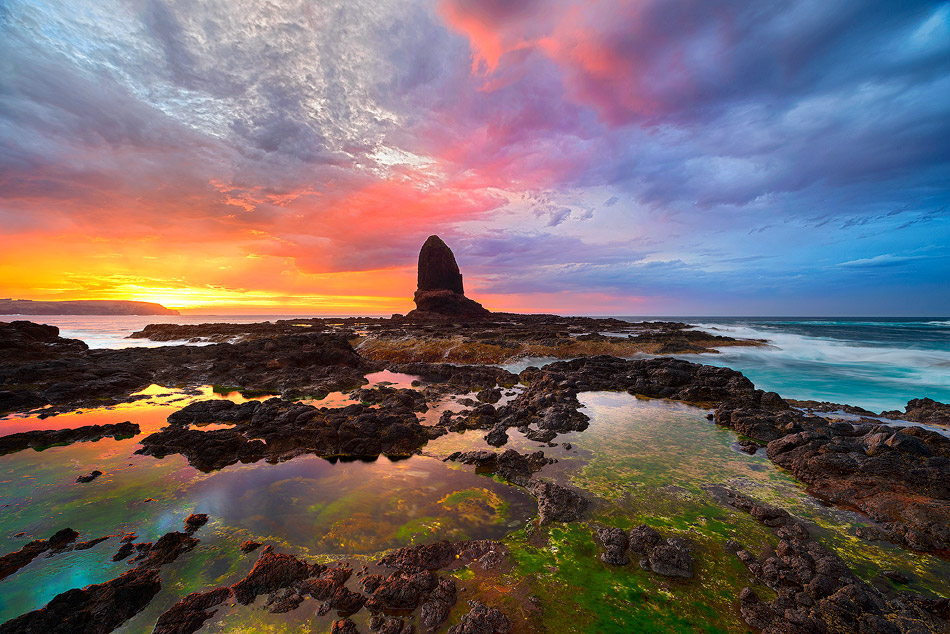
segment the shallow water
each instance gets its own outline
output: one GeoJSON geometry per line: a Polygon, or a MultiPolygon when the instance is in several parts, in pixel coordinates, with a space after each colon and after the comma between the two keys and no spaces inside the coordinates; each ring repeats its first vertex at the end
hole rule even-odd
{"type": "MultiPolygon", "coordinates": [[[[141,425],[143,434],[128,440],[108,439],[37,451],[31,449],[0,457],[0,554],[16,550],[32,539],[45,538],[67,525],[81,533],[79,540],[136,531],[140,541],[152,541],[168,531],[181,530],[183,519],[193,512],[207,513],[212,520],[195,535],[202,541],[197,548],[161,570],[166,588],[137,620],[141,631],[149,631],[158,615],[183,595],[211,584],[232,583],[245,574],[257,556],[242,556],[236,546],[248,538],[300,555],[322,558],[364,555],[429,540],[497,538],[522,525],[535,511],[534,501],[524,491],[444,464],[437,458],[420,455],[396,462],[383,457],[373,461],[331,461],[306,455],[278,464],[235,465],[209,474],[198,472],[177,454],[161,459],[133,454],[141,438],[163,426],[166,417],[188,401],[166,404],[173,397],[41,419],[25,417],[0,420],[0,435],[28,429],[53,429],[131,420],[141,425]],[[75,483],[75,477],[97,468],[105,474],[88,484],[75,483]]],[[[128,568],[128,563],[108,561],[120,545],[114,537],[87,551],[38,558],[17,573],[0,582],[0,622],[39,607],[64,590],[109,580],[128,568]]]]}
{"type": "MultiPolygon", "coordinates": [[[[443,539],[505,538],[517,566],[499,578],[480,579],[465,571],[456,573],[463,588],[455,618],[469,596],[487,597],[511,614],[522,614],[528,594],[542,598],[546,632],[745,632],[734,599],[750,580],[734,556],[724,553],[723,542],[732,537],[754,552],[776,541],[774,534],[743,513],[721,507],[704,491],[707,484],[727,484],[812,522],[815,534],[868,580],[883,569],[899,569],[913,578],[909,588],[949,593],[950,562],[855,538],[854,529],[868,520],[860,515],[823,506],[792,477],[774,467],[762,453],[750,457],[733,449],[735,435],[706,421],[706,410],[662,400],[639,400],[625,393],[592,392],[579,395],[592,422],[588,430],[560,436],[556,447],[541,446],[511,429],[509,446],[525,452],[540,449],[559,462],[544,467],[540,476],[574,484],[595,498],[590,521],[537,529],[528,521],[537,507],[525,491],[462,465],[440,460],[451,451],[486,447],[480,431],[449,434],[427,444],[422,455],[399,461],[341,462],[303,456],[277,464],[262,462],[201,474],[176,455],[161,459],[132,455],[142,437],[118,441],[111,439],[0,456],[0,529],[0,554],[69,526],[81,532],[80,540],[134,530],[142,541],[152,541],[168,531],[181,530],[183,519],[192,512],[208,513],[211,521],[195,534],[201,544],[161,570],[163,589],[146,609],[117,631],[125,633],[150,632],[158,616],[185,594],[236,582],[250,570],[258,554],[242,555],[237,545],[249,538],[313,560],[369,561],[388,548],[443,539]],[[617,568],[601,563],[592,536],[592,521],[629,528],[643,522],[693,541],[697,548],[697,577],[681,581],[657,577],[633,564],[617,568]],[[89,484],[75,484],[75,477],[96,468],[105,474],[89,484]]],[[[115,537],[85,551],[40,558],[0,583],[0,622],[41,606],[61,591],[112,579],[130,566],[108,560],[120,545],[115,537]]],[[[143,435],[160,428],[168,414],[187,403],[174,391],[153,387],[151,401],[46,418],[0,419],[0,434],[14,428],[52,428],[131,420],[142,425],[143,435]]],[[[201,632],[328,632],[332,617],[315,617],[316,601],[308,600],[290,614],[270,615],[259,600],[254,606],[224,607],[201,632]]],[[[414,377],[388,373],[369,377],[407,386],[414,377]]],[[[461,409],[449,398],[440,408],[461,409]]]]}

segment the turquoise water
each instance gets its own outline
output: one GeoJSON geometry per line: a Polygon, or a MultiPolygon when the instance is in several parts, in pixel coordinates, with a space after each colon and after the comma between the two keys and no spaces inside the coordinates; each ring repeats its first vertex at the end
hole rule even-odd
{"type": "Polygon", "coordinates": [[[855,405],[876,411],[902,409],[910,399],[928,397],[941,402],[950,402],[950,320],[929,318],[871,319],[680,318],[710,332],[745,338],[766,339],[770,346],[758,348],[723,348],[721,355],[682,355],[693,361],[730,367],[743,372],[760,388],[775,391],[788,398],[824,400],[855,405]]]}

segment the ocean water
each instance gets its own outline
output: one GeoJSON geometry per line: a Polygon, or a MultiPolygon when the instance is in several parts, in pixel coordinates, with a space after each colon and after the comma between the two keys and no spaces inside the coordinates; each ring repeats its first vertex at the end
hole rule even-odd
{"type": "MultiPolygon", "coordinates": [[[[787,398],[824,400],[861,406],[875,411],[901,409],[912,398],[928,397],[943,402],[950,402],[950,319],[946,318],[830,318],[681,317],[625,317],[620,318],[632,321],[663,319],[688,322],[710,332],[737,337],[767,340],[768,345],[761,347],[724,347],[721,354],[679,355],[697,362],[726,366],[742,371],[760,388],[777,392],[787,398]]],[[[213,322],[247,323],[308,316],[302,315],[187,315],[183,316],[0,316],[0,321],[25,319],[59,326],[62,336],[81,339],[94,348],[109,348],[178,345],[182,342],[154,342],[144,339],[128,339],[128,335],[150,323],[180,323],[189,324],[213,322]]],[[[514,370],[549,361],[532,359],[511,365],[514,370]]]]}
{"type": "Polygon", "coordinates": [[[943,402],[950,402],[950,320],[943,318],[856,319],[701,318],[680,318],[709,332],[737,337],[768,340],[768,347],[724,347],[719,355],[681,355],[693,361],[729,367],[744,372],[759,388],[775,391],[787,398],[823,400],[860,406],[874,411],[903,409],[909,399],[927,397],[943,402]]]}

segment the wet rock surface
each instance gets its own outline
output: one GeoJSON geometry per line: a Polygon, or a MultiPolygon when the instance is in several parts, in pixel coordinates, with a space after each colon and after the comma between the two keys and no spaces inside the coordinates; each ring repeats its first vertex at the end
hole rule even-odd
{"type": "Polygon", "coordinates": [[[693,577],[693,559],[692,550],[688,542],[676,537],[663,538],[657,530],[644,523],[630,530],[629,534],[618,527],[598,527],[595,531],[596,540],[602,548],[601,560],[611,565],[620,566],[628,565],[632,558],[638,561],[641,568],[663,576],[689,578],[693,577]]]}
{"type": "Polygon", "coordinates": [[[263,460],[274,462],[289,459],[306,453],[322,456],[374,457],[379,455],[406,456],[418,450],[429,439],[429,433],[420,423],[414,412],[419,408],[417,399],[407,396],[410,390],[394,390],[375,406],[356,404],[341,408],[321,408],[288,400],[276,399],[235,404],[230,401],[199,401],[169,416],[169,426],[143,439],[139,453],[160,458],[172,454],[183,454],[193,467],[207,472],[240,462],[248,463],[263,460]],[[186,427],[185,423],[210,423],[223,421],[234,424],[233,428],[208,431],[186,427]]]}
{"type": "Polygon", "coordinates": [[[140,425],[129,422],[123,422],[118,424],[95,425],[84,426],[72,429],[26,431],[0,437],[0,455],[11,453],[30,448],[40,451],[46,448],[78,442],[96,441],[106,437],[118,439],[130,438],[140,433],[140,425]]]}
{"type": "Polygon", "coordinates": [[[79,533],[70,528],[64,528],[45,540],[34,540],[25,545],[20,550],[0,556],[0,580],[13,574],[28,564],[39,555],[47,551],[58,552],[63,550],[78,538],[79,533]]]}
{"type": "Polygon", "coordinates": [[[758,557],[743,548],[735,553],[757,582],[770,589],[776,598],[764,601],[752,586],[744,588],[739,597],[741,615],[748,625],[767,634],[823,634],[829,632],[863,634],[872,633],[893,634],[946,631],[950,604],[946,598],[924,596],[905,591],[887,596],[859,578],[833,553],[813,540],[807,527],[782,509],[763,504],[754,499],[723,487],[710,487],[710,492],[722,502],[750,514],[765,525],[775,529],[780,540],[775,548],[758,557]]]}
{"type": "MultiPolygon", "coordinates": [[[[0,634],[107,634],[142,610],[163,587],[158,569],[197,545],[198,540],[186,533],[172,532],[164,535],[154,543],[137,544],[125,543],[122,548],[129,546],[140,554],[132,561],[138,563],[133,569],[107,582],[89,585],[80,589],[71,589],[56,596],[44,607],[19,616],[0,625],[0,634]]],[[[65,550],[79,535],[70,529],[64,529],[46,541],[44,550],[65,550]]],[[[74,545],[75,549],[87,548],[106,539],[107,537],[74,545]]],[[[197,630],[179,629],[166,629],[165,632],[192,632],[197,630]]]]}
{"type": "Polygon", "coordinates": [[[76,483],[87,483],[91,482],[103,474],[98,470],[94,470],[88,474],[81,475],[76,478],[76,483]]]}
{"type": "Polygon", "coordinates": [[[512,629],[512,622],[499,610],[488,606],[478,601],[474,600],[469,602],[471,609],[462,619],[460,623],[449,628],[448,634],[508,634],[512,629]]]}
{"type": "Polygon", "coordinates": [[[898,419],[934,425],[950,425],[950,404],[941,403],[928,398],[909,400],[904,412],[895,410],[881,412],[882,417],[898,419]]]}
{"type": "Polygon", "coordinates": [[[511,483],[523,486],[528,486],[531,477],[543,467],[556,461],[545,457],[543,451],[539,451],[529,454],[521,454],[511,448],[500,453],[484,450],[476,450],[464,452],[455,452],[449,455],[445,460],[458,462],[476,466],[480,472],[497,474],[511,483]]]}
{"type": "Polygon", "coordinates": [[[527,488],[538,500],[539,514],[541,525],[553,522],[566,522],[575,521],[583,517],[589,503],[587,499],[578,492],[550,481],[534,479],[530,482],[527,488]]]}
{"type": "Polygon", "coordinates": [[[43,404],[52,404],[68,410],[83,406],[102,406],[126,400],[130,394],[154,384],[164,385],[203,384],[222,385],[276,394],[323,394],[332,391],[357,387],[364,383],[363,374],[376,367],[360,357],[343,337],[334,334],[304,333],[259,338],[232,344],[219,344],[204,346],[169,346],[153,348],[97,349],[59,355],[49,360],[38,360],[30,356],[8,357],[6,365],[0,365],[0,412],[30,409],[43,404]]]}

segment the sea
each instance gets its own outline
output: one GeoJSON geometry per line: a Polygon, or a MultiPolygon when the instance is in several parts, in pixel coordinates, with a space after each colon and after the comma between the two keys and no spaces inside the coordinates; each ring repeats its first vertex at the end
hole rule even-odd
{"type": "MultiPolygon", "coordinates": [[[[685,322],[705,331],[736,337],[765,340],[768,344],[760,347],[722,347],[720,354],[678,355],[691,361],[729,367],[743,372],[761,389],[777,392],[786,398],[827,401],[855,405],[875,411],[903,409],[909,399],[926,397],[950,403],[950,317],[908,318],[865,318],[688,317],[680,316],[658,317],[621,316],[628,321],[656,320],[685,322]]],[[[58,316],[0,316],[0,321],[23,319],[59,326],[62,336],[81,339],[92,348],[111,348],[178,345],[182,342],[153,342],[146,339],[128,339],[129,334],[151,323],[195,324],[213,322],[248,323],[281,319],[313,317],[306,315],[58,316]]],[[[515,370],[541,361],[528,359],[511,366],[515,370]]]]}

